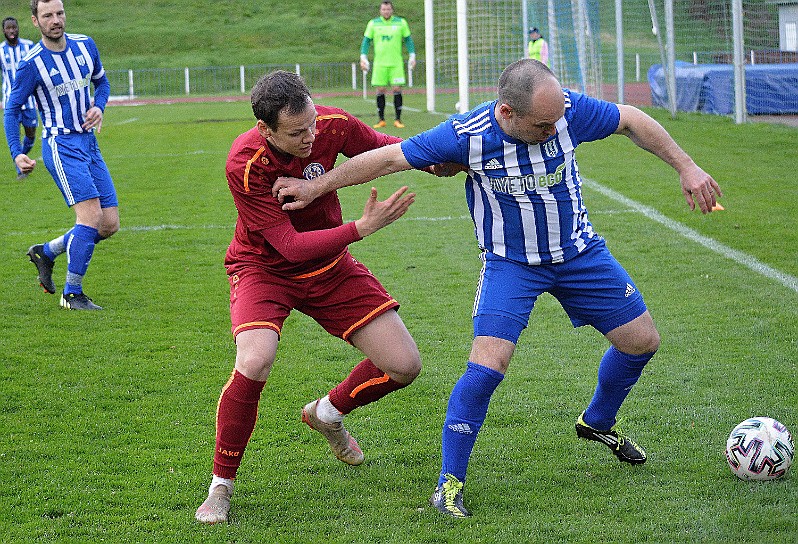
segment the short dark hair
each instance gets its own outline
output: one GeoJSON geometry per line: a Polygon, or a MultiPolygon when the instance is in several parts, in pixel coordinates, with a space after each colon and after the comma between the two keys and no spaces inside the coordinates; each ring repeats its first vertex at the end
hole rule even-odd
{"type": "Polygon", "coordinates": [[[8,22],[12,22],[12,21],[18,25],[18,22],[16,18],[12,17],[6,17],[6,18],[2,20],[2,28],[5,28],[6,23],[8,22]]]}
{"type": "Polygon", "coordinates": [[[537,87],[536,83],[546,77],[556,78],[553,72],[542,62],[532,59],[521,59],[507,66],[500,76],[498,84],[498,92],[499,102],[507,104],[520,116],[528,115],[530,109],[529,98],[534,92],[537,87]]]}
{"type": "Polygon", "coordinates": [[[289,115],[295,115],[302,112],[311,101],[310,92],[303,79],[297,74],[281,70],[276,70],[262,76],[254,86],[251,93],[251,100],[253,112],[256,118],[262,121],[270,128],[274,130],[278,129],[278,120],[280,112],[284,111],[289,115]]]}
{"type": "Polygon", "coordinates": [[[53,0],[30,0],[30,4],[32,13],[33,16],[37,17],[38,15],[38,5],[41,3],[47,3],[53,0]]]}

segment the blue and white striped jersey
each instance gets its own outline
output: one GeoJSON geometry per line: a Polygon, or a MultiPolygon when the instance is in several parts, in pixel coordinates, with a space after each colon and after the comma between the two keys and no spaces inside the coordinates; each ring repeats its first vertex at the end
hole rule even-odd
{"type": "Polygon", "coordinates": [[[541,144],[528,144],[510,137],[502,131],[494,116],[496,101],[483,103],[468,113],[453,116],[436,127],[402,142],[401,146],[406,159],[415,169],[445,162],[461,163],[469,168],[465,186],[467,203],[475,226],[475,232],[480,248],[505,258],[533,265],[562,262],[575,256],[599,238],[589,221],[581,192],[582,183],[574,152],[579,143],[606,138],[617,129],[621,115],[616,105],[565,89],[565,115],[555,123],[556,134],[541,144]]]}
{"type": "MultiPolygon", "coordinates": [[[[4,108],[11,92],[12,84],[16,77],[17,68],[19,64],[24,57],[34,45],[32,41],[18,37],[17,46],[11,46],[7,41],[3,41],[0,45],[0,67],[2,70],[2,104],[4,108]]],[[[21,107],[24,109],[35,109],[35,105],[32,97],[21,107]]]]}
{"type": "MultiPolygon", "coordinates": [[[[90,37],[78,34],[66,34],[66,47],[64,51],[54,52],[47,49],[42,42],[37,43],[19,65],[16,78],[6,108],[7,112],[19,107],[32,94],[35,98],[43,125],[42,139],[55,135],[85,132],[81,125],[85,122],[85,113],[94,105],[104,110],[110,95],[110,85],[105,74],[96,45],[90,37]],[[94,102],[90,94],[90,83],[94,84],[94,102]]],[[[11,127],[6,114],[5,130],[14,158],[20,151],[18,139],[10,137],[18,132],[18,127],[11,127]]]]}

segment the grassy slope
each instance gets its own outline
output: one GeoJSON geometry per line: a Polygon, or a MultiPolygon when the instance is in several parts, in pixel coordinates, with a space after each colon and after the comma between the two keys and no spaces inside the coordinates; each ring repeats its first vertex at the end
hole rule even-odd
{"type": "MultiPolygon", "coordinates": [[[[378,0],[353,0],[301,2],[283,2],[275,0],[233,0],[168,2],[163,0],[142,0],[134,2],[109,2],[101,0],[66,0],[68,31],[89,34],[97,40],[106,68],[113,70],[164,67],[323,62],[349,62],[356,61],[366,21],[378,14],[378,0]]],[[[651,36],[647,0],[626,0],[623,5],[626,14],[625,35],[628,51],[649,51],[656,54],[656,42],[651,36]]],[[[424,57],[424,0],[401,0],[395,3],[396,13],[408,19],[419,56],[424,57]]],[[[611,54],[614,41],[614,0],[600,0],[602,38],[605,44],[606,54],[611,54]]],[[[12,15],[21,21],[21,35],[36,42],[40,37],[31,23],[25,1],[2,7],[3,16],[12,15]]],[[[708,39],[705,33],[694,38],[680,35],[680,45],[684,39],[708,39]]],[[[535,6],[530,6],[530,19],[536,18],[535,6]]],[[[682,14],[676,5],[678,21],[682,14]]],[[[712,48],[708,43],[699,49],[712,48]]]]}
{"type": "MultiPolygon", "coordinates": [[[[308,2],[283,2],[275,0],[234,0],[169,2],[161,0],[143,0],[135,2],[108,2],[101,0],[66,0],[67,31],[88,34],[95,38],[107,69],[255,64],[307,62],[340,62],[357,60],[363,31],[369,18],[378,16],[378,2],[366,2],[353,0],[308,2]]],[[[396,3],[396,14],[408,18],[418,51],[423,52],[423,0],[409,0],[396,3]]],[[[21,20],[21,36],[38,41],[39,35],[30,22],[30,13],[21,1],[7,12],[21,20]]]]}

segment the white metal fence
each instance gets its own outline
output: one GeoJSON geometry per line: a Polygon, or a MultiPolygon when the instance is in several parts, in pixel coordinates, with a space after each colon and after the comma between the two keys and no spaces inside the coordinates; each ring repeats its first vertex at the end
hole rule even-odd
{"type": "MultiPolygon", "coordinates": [[[[592,35],[600,39],[591,50],[599,81],[588,91],[601,97],[637,105],[656,105],[648,77],[651,66],[674,63],[698,65],[716,64],[732,66],[735,55],[732,5],[742,3],[742,34],[744,38],[741,64],[748,70],[756,65],[798,64],[793,23],[781,21],[783,4],[791,4],[793,0],[622,0],[578,0],[599,17],[592,35]],[[668,32],[667,7],[671,7],[673,32],[668,32]],[[788,28],[793,28],[792,41],[782,39],[788,28]]],[[[335,92],[369,92],[368,77],[353,63],[338,63],[276,64],[123,70],[107,70],[113,95],[144,98],[155,97],[246,95],[260,76],[276,68],[301,73],[314,93],[335,92]]],[[[562,25],[551,14],[556,3],[574,5],[575,0],[480,0],[461,0],[459,4],[485,4],[503,21],[507,19],[505,11],[524,15],[510,17],[500,31],[485,32],[481,25],[472,29],[476,46],[485,47],[481,35],[500,36],[504,41],[490,43],[486,52],[471,52],[472,71],[489,74],[484,80],[470,81],[472,89],[492,98],[498,73],[510,61],[525,54],[526,28],[539,25],[549,39],[557,29],[562,39],[562,25]]],[[[440,111],[455,111],[459,81],[454,68],[458,62],[439,54],[439,59],[421,58],[410,78],[410,86],[435,89],[434,93],[446,96],[440,103],[440,111]]],[[[456,39],[456,16],[449,10],[435,16],[435,37],[453,43],[456,39]]],[[[783,113],[798,111],[798,93],[779,98],[787,104],[783,113]]],[[[580,81],[571,81],[560,66],[557,70],[564,84],[581,88],[580,81]]],[[[475,17],[483,27],[490,16],[475,17]]],[[[567,53],[571,63],[579,55],[567,53]]],[[[777,88],[767,96],[774,96],[781,92],[777,88]]],[[[751,111],[758,113],[761,108],[755,104],[751,111]]]]}
{"type": "MultiPolygon", "coordinates": [[[[308,85],[313,92],[337,91],[362,91],[369,82],[355,63],[313,63],[309,64],[275,64],[170,68],[152,68],[132,70],[106,70],[113,96],[125,96],[131,98],[158,97],[173,97],[187,95],[207,96],[248,94],[256,82],[263,74],[279,69],[295,72],[303,76],[308,85]]],[[[409,85],[424,85],[424,63],[419,61],[419,65],[410,76],[409,85]]]]}

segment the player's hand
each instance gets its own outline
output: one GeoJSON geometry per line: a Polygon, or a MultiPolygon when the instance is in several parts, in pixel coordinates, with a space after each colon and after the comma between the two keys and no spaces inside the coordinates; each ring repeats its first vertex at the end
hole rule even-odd
{"type": "Polygon", "coordinates": [[[469,171],[466,166],[457,163],[453,163],[443,163],[430,166],[430,173],[431,173],[438,177],[451,177],[459,173],[469,171]]]}
{"type": "Polygon", "coordinates": [[[360,66],[361,70],[365,72],[369,71],[370,67],[370,63],[365,55],[361,55],[360,62],[360,66]]]}
{"type": "Polygon", "coordinates": [[[27,174],[31,173],[34,169],[36,165],[36,161],[24,154],[19,154],[14,160],[16,165],[20,170],[23,174],[27,174]]]}
{"type": "Polygon", "coordinates": [[[103,119],[103,113],[101,109],[93,105],[86,113],[84,119],[84,123],[81,125],[83,129],[87,131],[95,127],[98,133],[100,133],[103,119]]]}
{"type": "Polygon", "coordinates": [[[722,197],[722,192],[718,184],[713,178],[697,165],[693,165],[689,170],[680,173],[680,180],[684,196],[691,210],[695,210],[696,203],[703,214],[710,213],[717,204],[717,197],[722,197]]]}
{"type": "Polygon", "coordinates": [[[316,185],[305,179],[284,177],[279,177],[275,182],[272,189],[272,194],[282,205],[282,209],[286,211],[302,209],[322,194],[315,191],[316,185]]]}
{"type": "Polygon", "coordinates": [[[370,195],[364,208],[363,216],[359,219],[355,221],[356,227],[361,237],[365,237],[390,224],[405,214],[409,207],[414,201],[415,193],[409,193],[405,196],[401,196],[407,191],[408,186],[403,186],[387,199],[381,202],[377,200],[377,189],[372,186],[370,195]]]}

